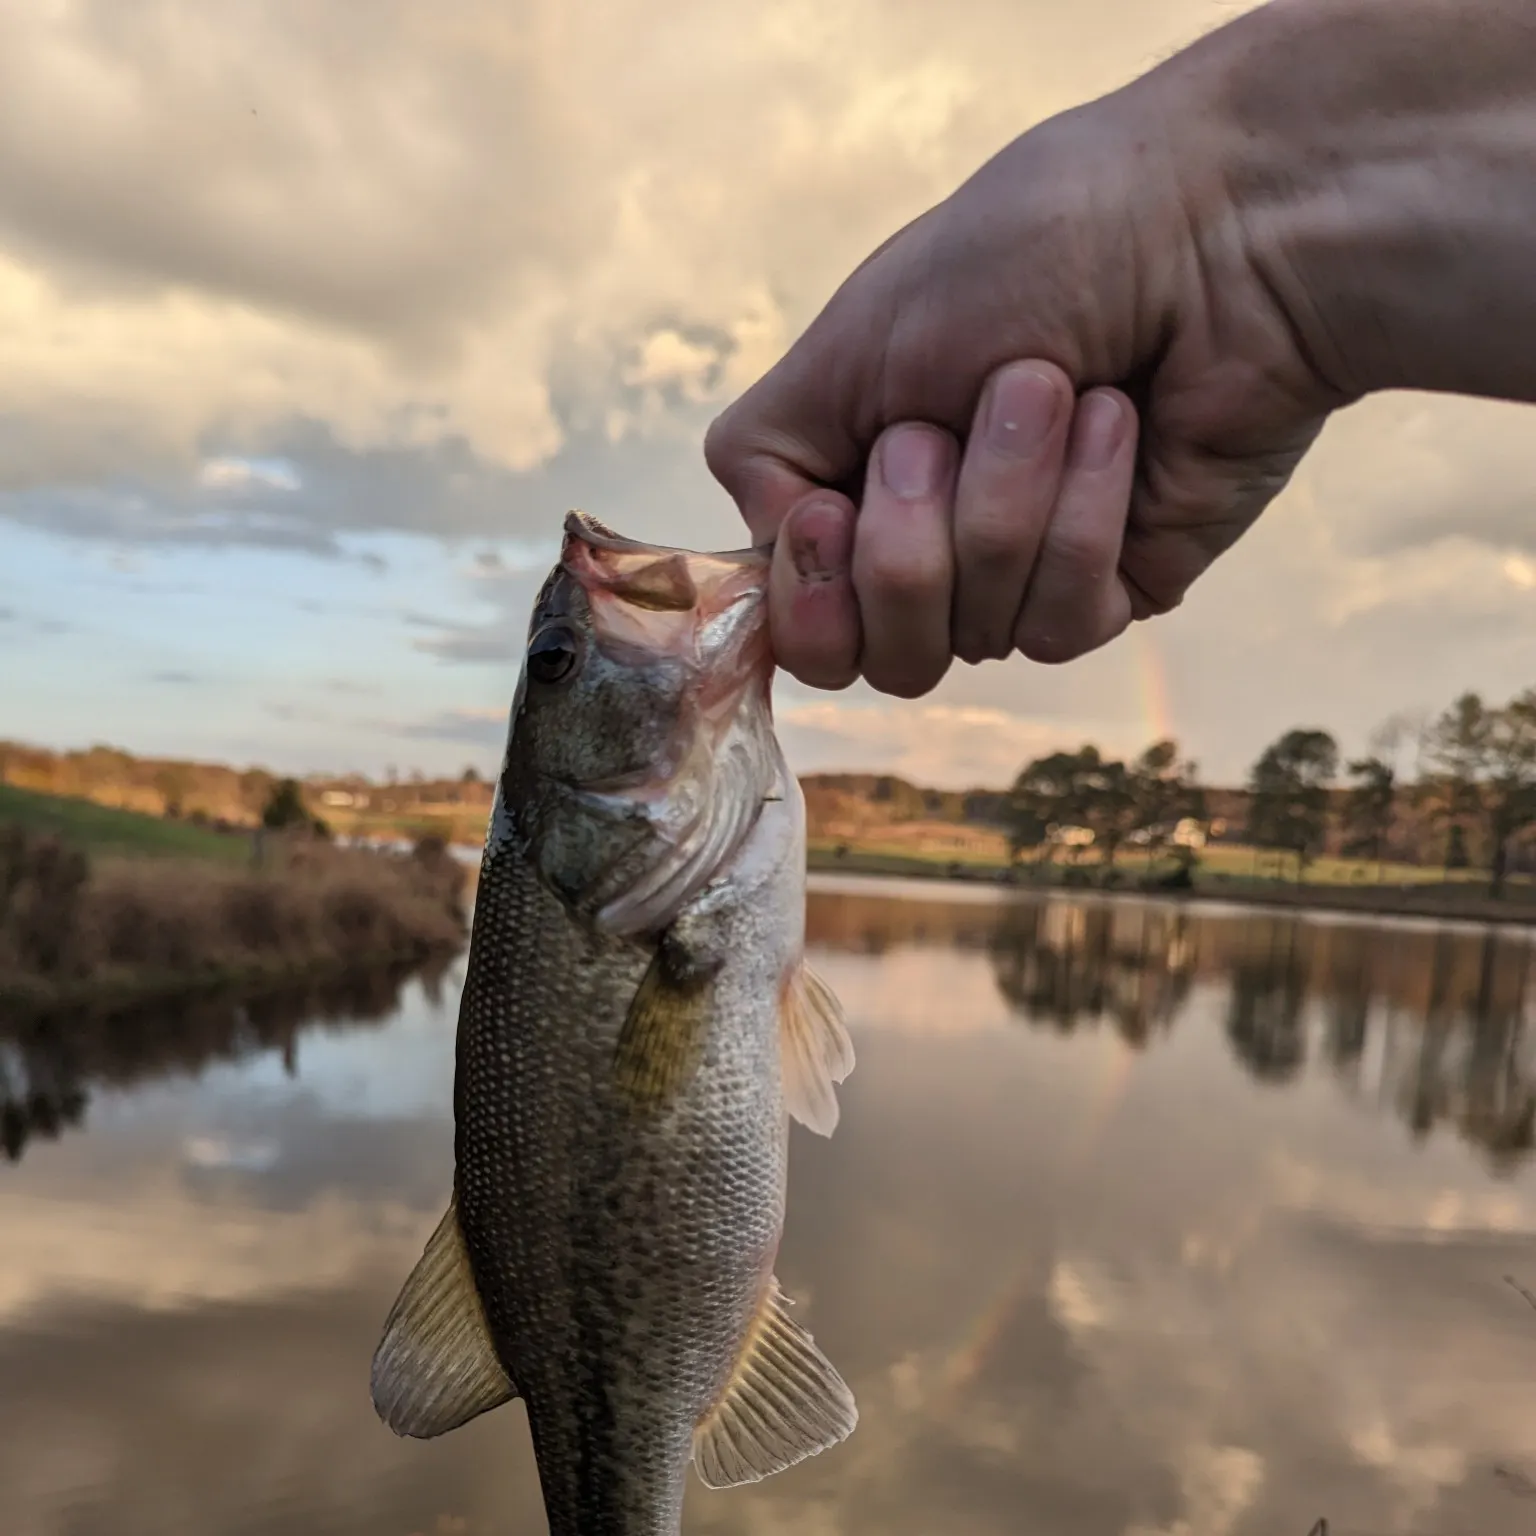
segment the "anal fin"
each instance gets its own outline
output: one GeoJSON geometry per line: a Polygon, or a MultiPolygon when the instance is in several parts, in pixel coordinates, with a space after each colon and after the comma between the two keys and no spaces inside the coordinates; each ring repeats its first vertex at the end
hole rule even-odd
{"type": "Polygon", "coordinates": [[[826,983],[802,960],[791,973],[781,1003],[781,1052],[786,1105],[791,1116],[821,1135],[830,1136],[838,1124],[839,1108],[834,1086],[846,1079],[854,1065],[854,1051],[844,1023],[841,1005],[826,983]]]}
{"type": "Polygon", "coordinates": [[[457,1219],[456,1198],[452,1200],[390,1311],[372,1365],[371,1394],[378,1417],[396,1434],[418,1438],[439,1436],[518,1395],[499,1359],[491,1339],[457,1219]]]}
{"type": "Polygon", "coordinates": [[[808,1333],[788,1316],[788,1303],[775,1278],[771,1278],[729,1384],[716,1405],[695,1430],[693,1455],[697,1473],[707,1487],[722,1488],[760,1480],[841,1442],[855,1429],[858,1415],[852,1393],[808,1333]]]}

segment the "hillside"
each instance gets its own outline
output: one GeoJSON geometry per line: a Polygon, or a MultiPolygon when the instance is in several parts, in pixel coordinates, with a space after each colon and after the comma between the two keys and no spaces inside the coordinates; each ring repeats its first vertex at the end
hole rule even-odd
{"type": "Polygon", "coordinates": [[[939,857],[983,863],[1005,863],[1008,857],[1007,840],[1001,818],[1003,795],[982,790],[963,793],[929,790],[889,775],[827,774],[805,776],[801,781],[806,800],[808,837],[813,845],[845,845],[927,857],[939,857]]]}
{"type": "MultiPolygon", "coordinates": [[[[281,776],[269,769],[141,757],[115,747],[99,746],[85,751],[61,752],[0,740],[0,784],[182,824],[187,831],[253,829],[281,776]]],[[[451,842],[479,844],[491,806],[491,786],[469,772],[453,780],[428,780],[418,775],[405,782],[374,783],[360,775],[312,775],[300,784],[306,808],[340,834],[372,836],[436,834],[451,842]]]]}
{"type": "Polygon", "coordinates": [[[250,858],[245,837],[217,831],[212,828],[98,804],[80,798],[66,798],[0,783],[0,826],[18,826],[33,835],[56,836],[92,855],[175,858],[236,862],[250,858]]]}
{"type": "MultiPolygon", "coordinates": [[[[80,823],[81,833],[136,845],[178,842],[190,853],[214,847],[200,837],[255,827],[279,777],[271,769],[148,758],[107,746],[62,753],[0,740],[0,787],[64,797],[149,818],[161,830],[151,834],[142,823],[80,823]]],[[[887,773],[820,773],[803,776],[811,843],[822,848],[855,845],[884,852],[987,864],[1005,861],[1007,790],[983,785],[959,792],[929,788],[887,773]]],[[[489,815],[494,787],[470,768],[456,778],[427,779],[419,774],[378,782],[361,775],[311,775],[300,784],[305,807],[341,836],[413,838],[432,833],[458,845],[479,846],[489,815]]],[[[1405,788],[1397,797],[1388,858],[1413,864],[1437,865],[1444,854],[1444,833],[1431,825],[1405,788]]],[[[1213,844],[1242,846],[1250,796],[1242,789],[1210,787],[1205,790],[1213,844]]],[[[1339,854],[1342,831],[1334,816],[1324,852],[1339,854]]],[[[1330,795],[1337,810],[1346,793],[1338,789],[1330,795]]]]}

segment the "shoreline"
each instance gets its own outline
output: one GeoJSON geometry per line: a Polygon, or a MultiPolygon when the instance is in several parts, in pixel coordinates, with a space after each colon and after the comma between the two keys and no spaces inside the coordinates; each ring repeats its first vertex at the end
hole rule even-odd
{"type": "Polygon", "coordinates": [[[1536,899],[1494,898],[1475,886],[1465,896],[1448,894],[1446,885],[1427,883],[1423,888],[1400,885],[1349,885],[1260,883],[1222,876],[1199,878],[1188,888],[1142,885],[1129,880],[1117,885],[1039,880],[1023,874],[1011,880],[1001,868],[961,864],[948,867],[929,860],[882,855],[837,857],[815,848],[807,856],[807,875],[845,875],[874,880],[908,880],[952,887],[1072,898],[1121,899],[1175,903],[1213,903],[1290,912],[1313,911],[1348,915],[1363,919],[1405,919],[1536,928],[1536,899]]]}
{"type": "Polygon", "coordinates": [[[433,945],[364,952],[352,955],[279,963],[217,964],[179,971],[121,969],[106,975],[55,985],[0,975],[0,1010],[7,1019],[43,1020],[58,1015],[84,1011],[110,1013],[156,1003],[173,1003],[224,993],[240,993],[253,998],[292,987],[313,985],[398,971],[410,974],[439,962],[446,965],[463,952],[464,947],[433,945]]]}

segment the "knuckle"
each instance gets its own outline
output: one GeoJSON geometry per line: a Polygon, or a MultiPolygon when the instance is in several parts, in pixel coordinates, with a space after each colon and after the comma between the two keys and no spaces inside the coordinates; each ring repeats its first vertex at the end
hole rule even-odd
{"type": "Polygon", "coordinates": [[[989,660],[1002,660],[1011,654],[1013,649],[1012,637],[986,628],[969,628],[957,634],[952,646],[955,656],[965,664],[974,666],[989,660]]]}
{"type": "Polygon", "coordinates": [[[816,688],[837,690],[849,686],[857,675],[856,654],[857,647],[829,637],[810,644],[804,637],[798,640],[792,635],[776,635],[774,640],[775,660],[780,667],[805,684],[816,688]]]}
{"type": "Polygon", "coordinates": [[[846,690],[857,680],[858,672],[856,667],[840,663],[808,658],[796,664],[781,663],[798,681],[819,691],[838,692],[846,690]]]}
{"type": "Polygon", "coordinates": [[[904,659],[898,663],[872,659],[864,666],[864,680],[878,692],[906,700],[920,698],[939,684],[948,669],[948,657],[936,664],[904,659]]]}
{"type": "Polygon", "coordinates": [[[1049,556],[1052,568],[1075,582],[1098,583],[1112,571],[1116,562],[1117,551],[1101,533],[1091,528],[1068,527],[1054,527],[1049,536],[1049,556]]]}
{"type": "Polygon", "coordinates": [[[1076,659],[1092,648],[1080,634],[1074,634],[1065,624],[1056,624],[1045,627],[1035,622],[1022,626],[1017,639],[1017,648],[1028,660],[1045,665],[1061,665],[1076,659]]]}
{"type": "Polygon", "coordinates": [[[973,512],[957,519],[955,541],[959,557],[968,562],[986,565],[1017,562],[1027,549],[1031,532],[1024,517],[1005,510],[983,514],[973,512]]]}
{"type": "Polygon", "coordinates": [[[724,484],[735,469],[737,458],[737,435],[734,428],[732,410],[728,408],[712,420],[706,430],[703,448],[706,464],[712,475],[724,484]]]}
{"type": "Polygon", "coordinates": [[[876,544],[874,548],[864,551],[857,585],[864,591],[895,603],[910,603],[926,600],[947,590],[950,578],[946,562],[933,556],[917,556],[876,544]]]}
{"type": "Polygon", "coordinates": [[[1176,582],[1161,578],[1154,569],[1149,569],[1147,562],[1136,560],[1129,551],[1121,563],[1120,574],[1129,592],[1133,615],[1138,619],[1165,615],[1181,605],[1186,595],[1186,588],[1176,582]]]}

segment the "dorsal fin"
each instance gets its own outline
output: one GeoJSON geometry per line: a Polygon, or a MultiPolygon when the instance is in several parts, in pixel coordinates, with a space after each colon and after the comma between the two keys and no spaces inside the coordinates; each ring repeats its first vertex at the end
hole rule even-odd
{"type": "Polygon", "coordinates": [[[456,1199],[452,1200],[390,1312],[372,1366],[372,1398],[379,1418],[398,1435],[420,1438],[438,1436],[518,1395],[492,1343],[457,1220],[456,1199]]]}
{"type": "Polygon", "coordinates": [[[732,1376],[722,1396],[694,1433],[694,1459],[699,1478],[709,1487],[722,1488],[760,1480],[843,1441],[857,1425],[854,1397],[838,1373],[816,1346],[810,1334],[787,1316],[788,1302],[771,1276],[732,1376]]]}
{"type": "Polygon", "coordinates": [[[802,960],[790,974],[781,1003],[781,1051],[785,1101],[790,1115],[820,1135],[830,1136],[838,1123],[839,1108],[834,1086],[846,1079],[854,1065],[854,1051],[844,1023],[841,1005],[826,983],[802,960]]]}

